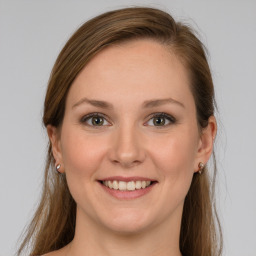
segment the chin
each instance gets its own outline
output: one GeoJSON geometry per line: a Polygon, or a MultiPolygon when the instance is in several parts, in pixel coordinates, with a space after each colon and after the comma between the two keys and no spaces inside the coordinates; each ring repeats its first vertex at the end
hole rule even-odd
{"type": "Polygon", "coordinates": [[[121,222],[123,223],[113,223],[112,225],[108,224],[107,228],[114,233],[118,233],[117,234],[126,236],[139,234],[146,230],[147,230],[148,225],[144,225],[141,223],[125,223],[121,222]]]}
{"type": "Polygon", "coordinates": [[[127,212],[127,210],[123,210],[125,211],[117,212],[112,214],[110,219],[104,221],[105,223],[105,227],[114,232],[117,233],[121,234],[126,235],[138,234],[148,229],[152,224],[153,220],[150,220],[150,216],[147,216],[147,214],[145,214],[145,209],[143,213],[142,211],[136,210],[136,212],[132,211],[127,212]],[[126,211],[125,213],[123,212],[126,211]]]}

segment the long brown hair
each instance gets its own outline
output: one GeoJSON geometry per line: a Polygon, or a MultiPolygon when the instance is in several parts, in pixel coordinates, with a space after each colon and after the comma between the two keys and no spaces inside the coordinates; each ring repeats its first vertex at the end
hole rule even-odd
{"type": "MultiPolygon", "coordinates": [[[[174,20],[170,15],[160,10],[151,8],[134,7],[111,11],[98,16],[86,22],[73,34],[60,53],[52,70],[45,99],[43,121],[45,126],[52,125],[58,128],[61,124],[65,113],[65,103],[67,95],[72,83],[79,73],[94,56],[108,46],[131,40],[148,38],[167,46],[176,54],[186,67],[190,75],[190,84],[196,105],[198,125],[199,129],[205,128],[208,124],[208,118],[214,114],[214,89],[211,74],[205,53],[204,46],[189,27],[174,20]]],[[[29,254],[34,255],[41,255],[48,252],[59,249],[71,242],[74,236],[76,217],[76,204],[69,191],[66,180],[65,175],[58,175],[55,170],[53,157],[50,142],[49,144],[42,195],[41,200],[33,219],[27,229],[25,238],[18,251],[19,256],[26,247],[30,247],[29,254]]],[[[194,174],[191,186],[185,199],[182,220],[180,238],[180,250],[184,256],[214,256],[221,255],[222,247],[222,237],[218,217],[216,212],[214,192],[216,172],[216,165],[214,160],[213,174],[211,176],[205,166],[203,175],[194,174]]]]}

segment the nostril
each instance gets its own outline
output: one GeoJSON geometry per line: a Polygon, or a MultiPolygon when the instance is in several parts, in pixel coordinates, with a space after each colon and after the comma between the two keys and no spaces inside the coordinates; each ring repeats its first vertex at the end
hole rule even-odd
{"type": "Polygon", "coordinates": [[[129,168],[139,165],[141,162],[137,160],[133,161],[117,160],[112,160],[112,163],[116,165],[120,165],[124,167],[125,168],[129,168]]]}

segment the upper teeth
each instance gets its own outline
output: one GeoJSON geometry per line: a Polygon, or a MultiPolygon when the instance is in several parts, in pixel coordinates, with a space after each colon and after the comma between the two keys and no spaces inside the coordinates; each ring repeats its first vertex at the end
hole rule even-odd
{"type": "Polygon", "coordinates": [[[115,181],[103,181],[103,184],[108,187],[112,189],[126,191],[124,190],[134,191],[132,190],[138,189],[145,188],[151,184],[151,181],[131,181],[127,182],[123,181],[119,181],[113,180],[115,181]]]}

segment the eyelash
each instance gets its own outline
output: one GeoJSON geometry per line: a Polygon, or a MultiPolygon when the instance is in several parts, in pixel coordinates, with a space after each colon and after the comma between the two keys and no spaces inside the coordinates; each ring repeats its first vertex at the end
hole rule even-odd
{"type": "MultiPolygon", "coordinates": [[[[81,118],[80,122],[84,124],[85,123],[91,118],[93,117],[97,117],[102,118],[108,121],[107,117],[103,114],[99,113],[91,113],[87,115],[86,115],[81,118]]],[[[85,125],[92,126],[93,126],[97,128],[97,127],[101,127],[100,126],[96,126],[87,124],[85,125]]]]}
{"type": "Polygon", "coordinates": [[[154,118],[162,118],[166,119],[171,123],[161,126],[154,126],[158,128],[163,128],[172,124],[175,124],[176,123],[176,119],[172,116],[163,112],[159,113],[155,113],[151,115],[149,120],[146,122],[150,122],[148,121],[154,118]]]}
{"type": "MultiPolygon", "coordinates": [[[[151,115],[149,121],[148,119],[147,124],[151,119],[156,118],[163,118],[167,119],[170,123],[162,126],[154,126],[158,128],[163,128],[172,124],[174,124],[176,123],[176,119],[172,116],[168,114],[162,112],[160,113],[155,113],[151,115]]],[[[82,117],[80,121],[83,124],[85,124],[89,119],[93,117],[97,117],[102,118],[108,122],[109,122],[107,117],[103,114],[95,112],[96,113],[91,113],[82,117]]],[[[95,125],[87,124],[85,125],[91,126],[96,128],[104,126],[104,125],[97,126],[95,125]]]]}

